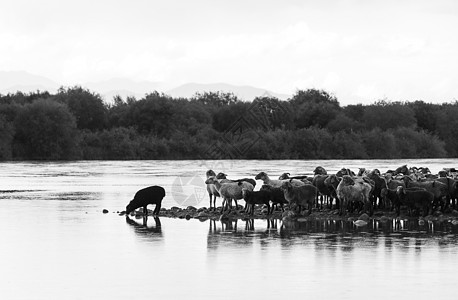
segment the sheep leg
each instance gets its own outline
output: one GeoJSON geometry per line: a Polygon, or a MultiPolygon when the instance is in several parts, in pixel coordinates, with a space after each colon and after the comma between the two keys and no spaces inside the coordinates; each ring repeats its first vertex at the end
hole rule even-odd
{"type": "Polygon", "coordinates": [[[159,215],[161,207],[161,204],[156,204],[156,206],[153,212],[153,215],[159,215]]]}

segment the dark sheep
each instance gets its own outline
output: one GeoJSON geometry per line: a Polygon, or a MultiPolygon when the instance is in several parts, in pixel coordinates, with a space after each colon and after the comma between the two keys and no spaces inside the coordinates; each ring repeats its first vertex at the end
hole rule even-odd
{"type": "Polygon", "coordinates": [[[275,207],[279,204],[283,213],[284,209],[284,204],[286,204],[289,202],[285,199],[283,191],[281,188],[273,187],[269,185],[262,185],[260,191],[265,190],[266,190],[270,191],[271,195],[272,207],[272,213],[274,209],[274,204],[275,206],[275,207]]]}
{"type": "Polygon", "coordinates": [[[271,212],[270,204],[271,196],[271,192],[267,190],[257,191],[251,191],[246,189],[242,189],[243,200],[244,199],[246,203],[246,212],[250,213],[252,216],[254,212],[254,208],[255,204],[267,205],[268,210],[267,213],[268,216],[271,212]]]}
{"type": "Polygon", "coordinates": [[[301,212],[303,207],[307,206],[309,216],[311,214],[313,206],[317,193],[317,188],[312,185],[307,185],[295,187],[291,183],[287,181],[282,184],[281,189],[283,190],[285,198],[290,204],[296,204],[299,208],[299,212],[301,212]]]}
{"type": "Polygon", "coordinates": [[[381,192],[383,189],[387,189],[388,188],[387,183],[385,178],[378,175],[374,172],[374,173],[371,172],[366,176],[374,182],[374,189],[372,193],[372,196],[373,206],[376,207],[378,203],[378,208],[388,208],[388,204],[390,204],[384,201],[384,197],[382,197],[381,192]],[[378,198],[378,202],[377,204],[377,200],[378,198]]]}
{"type": "Polygon", "coordinates": [[[133,200],[129,202],[129,203],[126,207],[126,214],[130,214],[133,211],[138,208],[143,207],[144,212],[147,216],[147,204],[155,204],[156,206],[153,213],[154,215],[158,215],[160,211],[162,199],[165,197],[165,189],[160,186],[151,186],[137,191],[133,200]]]}
{"type": "Polygon", "coordinates": [[[430,192],[434,195],[434,207],[442,206],[441,207],[442,212],[445,208],[446,201],[448,193],[448,189],[447,185],[441,182],[437,181],[429,181],[421,182],[413,181],[409,176],[404,176],[405,188],[423,188],[430,192]]]}
{"type": "Polygon", "coordinates": [[[328,175],[323,175],[317,174],[313,179],[312,183],[318,190],[318,192],[316,202],[317,208],[323,209],[323,203],[324,199],[322,198],[327,197],[329,200],[329,208],[332,208],[332,205],[335,194],[333,194],[333,189],[329,187],[329,186],[325,184],[325,180],[330,176],[328,175]],[[319,205],[318,198],[319,194],[321,197],[321,202],[319,205]]]}
{"type": "Polygon", "coordinates": [[[412,190],[406,189],[402,187],[398,187],[397,192],[399,198],[399,202],[401,203],[397,205],[397,214],[399,217],[400,211],[400,204],[407,205],[409,212],[410,216],[413,209],[423,209],[423,215],[424,217],[428,215],[430,208],[433,203],[434,199],[434,194],[424,189],[418,189],[412,190]]]}
{"type": "Polygon", "coordinates": [[[380,195],[386,205],[391,207],[391,211],[392,210],[399,205],[400,205],[397,192],[397,189],[395,189],[383,188],[380,193],[380,195]]]}

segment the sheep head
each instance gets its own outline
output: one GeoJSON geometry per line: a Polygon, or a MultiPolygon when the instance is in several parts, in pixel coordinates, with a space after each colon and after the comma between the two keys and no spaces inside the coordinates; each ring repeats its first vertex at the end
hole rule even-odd
{"type": "Polygon", "coordinates": [[[256,175],[255,179],[257,180],[261,179],[262,180],[267,177],[267,174],[265,172],[261,172],[257,175],[256,175]]]}
{"type": "Polygon", "coordinates": [[[215,172],[214,171],[210,169],[210,171],[209,169],[206,173],[206,177],[208,178],[212,176],[216,176],[215,172]]]}
{"type": "Polygon", "coordinates": [[[327,175],[327,172],[323,167],[319,166],[317,167],[316,167],[314,171],[314,175],[319,175],[317,174],[323,175],[327,175]]]}
{"type": "Polygon", "coordinates": [[[285,190],[288,191],[286,190],[291,190],[293,186],[292,186],[291,182],[287,181],[285,182],[283,182],[281,186],[281,189],[285,191],[285,190]]]}
{"type": "Polygon", "coordinates": [[[342,183],[346,185],[354,185],[355,183],[355,182],[352,177],[348,175],[344,175],[342,178],[342,183]]]}
{"type": "Polygon", "coordinates": [[[289,179],[289,177],[290,173],[283,173],[283,174],[279,176],[279,180],[289,179]]]}
{"type": "Polygon", "coordinates": [[[227,178],[227,174],[221,172],[216,175],[216,179],[225,179],[227,178]]]}
{"type": "Polygon", "coordinates": [[[405,196],[406,192],[405,190],[402,186],[398,186],[396,192],[398,195],[404,194],[405,196]]]}
{"type": "Polygon", "coordinates": [[[211,176],[204,182],[207,184],[214,184],[216,182],[216,178],[215,176],[211,176]]]}

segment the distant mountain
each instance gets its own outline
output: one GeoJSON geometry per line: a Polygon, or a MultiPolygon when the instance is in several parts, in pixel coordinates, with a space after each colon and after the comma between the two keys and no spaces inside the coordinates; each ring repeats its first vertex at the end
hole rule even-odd
{"type": "Polygon", "coordinates": [[[82,85],[86,88],[96,91],[100,93],[105,93],[118,90],[123,91],[129,91],[135,94],[143,94],[152,92],[156,90],[162,89],[163,84],[158,82],[142,81],[136,81],[126,78],[114,78],[102,81],[94,82],[88,82],[82,85]]]}
{"type": "Polygon", "coordinates": [[[9,93],[14,93],[18,91],[27,92],[31,92],[39,90],[43,91],[56,92],[60,85],[48,78],[42,76],[31,74],[27,72],[23,71],[0,71],[0,93],[4,94],[9,93]]]}
{"type": "MultiPolygon", "coordinates": [[[[204,84],[194,83],[185,84],[171,89],[166,89],[171,86],[161,82],[140,81],[136,81],[126,78],[114,78],[106,80],[95,82],[88,82],[80,85],[81,86],[101,95],[107,103],[111,103],[114,96],[118,95],[125,99],[129,96],[139,99],[154,91],[163,92],[169,96],[176,97],[190,98],[198,92],[231,92],[243,100],[250,101],[257,97],[266,95],[285,100],[292,95],[280,94],[268,90],[250,86],[240,86],[223,83],[204,84]]],[[[47,91],[54,94],[62,84],[52,80],[43,76],[36,75],[23,71],[0,71],[0,94],[14,93],[20,91],[25,93],[37,91],[47,91]]],[[[79,85],[75,83],[67,86],[79,85]]]]}
{"type": "Polygon", "coordinates": [[[225,92],[230,92],[244,100],[250,101],[257,97],[266,95],[278,98],[279,99],[285,100],[292,95],[281,94],[275,93],[271,91],[264,89],[254,87],[250,86],[240,86],[223,83],[205,84],[192,83],[188,83],[169,90],[165,93],[173,97],[178,97],[189,98],[193,96],[198,92],[216,92],[220,91],[225,92]]]}
{"type": "Polygon", "coordinates": [[[112,102],[114,96],[120,96],[124,99],[130,96],[139,99],[146,95],[144,94],[150,93],[156,90],[159,91],[163,88],[163,83],[158,82],[142,81],[136,81],[126,78],[113,78],[107,80],[96,82],[88,82],[82,85],[83,87],[98,93],[103,97],[106,102],[112,102]]]}

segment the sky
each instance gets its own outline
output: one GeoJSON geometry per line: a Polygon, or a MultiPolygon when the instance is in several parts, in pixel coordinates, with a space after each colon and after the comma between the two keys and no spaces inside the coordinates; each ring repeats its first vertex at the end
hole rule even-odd
{"type": "Polygon", "coordinates": [[[401,101],[421,100],[434,103],[458,101],[458,1],[450,0],[405,0],[323,0],[319,1],[297,0],[233,0],[229,1],[213,0],[178,1],[174,0],[12,0],[0,0],[0,71],[24,71],[47,77],[66,86],[116,78],[158,82],[170,87],[191,82],[200,83],[213,83],[222,82],[235,85],[248,85],[286,94],[311,88],[322,89],[336,96],[341,104],[370,103],[378,100],[401,101]]]}

